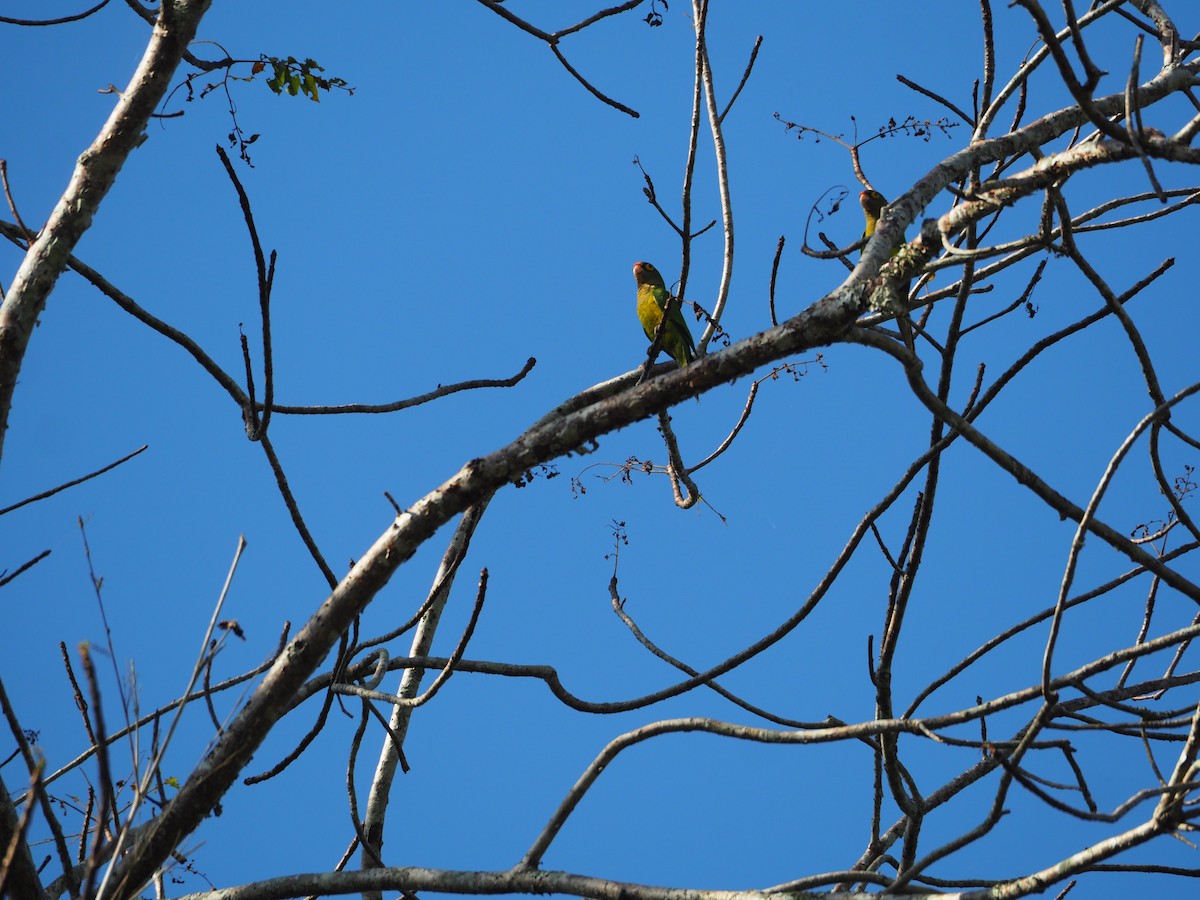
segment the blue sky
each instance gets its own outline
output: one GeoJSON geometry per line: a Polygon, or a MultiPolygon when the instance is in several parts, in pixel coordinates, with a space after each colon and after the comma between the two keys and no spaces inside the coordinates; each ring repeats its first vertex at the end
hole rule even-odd
{"type": "MultiPolygon", "coordinates": [[[[277,401],[290,404],[383,403],[464,379],[509,377],[532,355],[539,364],[518,388],[461,394],[392,416],[275,418],[270,430],[314,537],[339,575],[392,520],[384,490],[405,505],[437,486],[466,461],[501,446],[565,397],[636,366],[644,356],[630,267],[645,258],[674,278],[679,242],[644,199],[637,156],[676,215],[692,93],[692,31],[682,1],[652,30],[633,12],[563,40],[562,51],[601,90],[640,112],[635,120],[595,101],[538,42],[477,4],[297,4],[214,4],[200,31],[235,57],[310,56],[356,88],[311,102],[272,95],[260,80],[231,87],[255,167],[238,164],[264,245],[280,252],[272,306],[277,401]]],[[[76,521],[84,518],[121,673],[135,665],[140,709],[153,709],[181,691],[240,533],[250,542],[225,611],[247,631],[217,662],[224,675],[253,667],[271,651],[285,620],[301,624],[327,594],[230,399],[186,356],[69,273],[51,297],[24,364],[0,467],[0,506],[86,473],[146,443],[150,450],[120,470],[0,519],[1,566],[11,569],[48,547],[53,555],[3,589],[4,683],[54,770],[85,746],[56,645],[105,644],[76,521]]],[[[716,663],[773,629],[806,599],[862,517],[921,451],[930,426],[894,363],[858,347],[836,347],[803,378],[764,384],[751,422],[730,452],[698,475],[707,505],[680,512],[662,475],[604,482],[627,457],[666,461],[652,421],[606,437],[594,454],[556,461],[557,476],[497,495],[473,544],[435,649],[448,654],[466,620],[479,567],[488,566],[491,589],[469,657],[556,666],[566,687],[589,700],[627,699],[675,682],[676,675],[638,646],[608,607],[614,522],[625,523],[618,575],[628,611],[651,638],[696,668],[716,663]]],[[[788,135],[772,115],[850,137],[906,116],[938,119],[944,110],[895,81],[898,72],[968,107],[980,66],[978,11],[970,4],[941,2],[919,17],[888,2],[848,5],[714,2],[709,43],[721,98],[736,85],[757,34],[765,37],[753,76],[726,123],[738,252],[725,327],[736,341],[768,326],[767,285],[777,238],[787,236],[776,301],[781,315],[796,314],[842,281],[842,265],[799,254],[809,209],[828,189],[847,188],[851,199],[818,227],[845,246],[862,231],[849,155],[834,142],[788,135]]],[[[546,856],[545,868],[696,888],[757,888],[853,864],[867,842],[872,759],[864,746],[764,747],[680,734],[638,747],[606,771],[546,856]]],[[[385,856],[393,864],[486,870],[516,863],[584,766],[616,735],[659,718],[690,715],[753,721],[717,697],[697,692],[639,712],[593,718],[561,708],[542,685],[459,675],[414,720],[406,752],[414,770],[397,782],[385,856]]],[[[151,125],[76,253],[157,316],[184,330],[241,381],[240,324],[256,346],[259,329],[253,261],[234,192],[213,150],[230,129],[221,91],[151,125]]],[[[896,695],[907,698],[992,634],[1054,602],[1074,529],[963,443],[945,455],[938,510],[896,668],[896,695]]],[[[4,27],[8,87],[0,96],[7,129],[0,148],[20,211],[31,225],[45,219],[114,100],[97,89],[128,82],[149,30],[121,4],[84,22],[45,30],[4,27]]],[[[1041,358],[979,420],[982,429],[1069,497],[1084,503],[1118,444],[1150,407],[1132,352],[1110,320],[1041,358]]],[[[332,866],[351,838],[345,795],[346,748],[355,723],[335,712],[325,733],[283,779],[235,791],[197,835],[196,867],[217,886],[332,866]],[[245,851],[269,829],[276,841],[267,853],[245,851]]],[[[867,639],[881,631],[890,569],[865,543],[827,599],[796,633],[723,683],[780,714],[808,720],[872,718],[867,639]]],[[[1170,395],[1196,378],[1190,311],[1195,215],[1192,211],[1135,231],[1087,235],[1082,247],[1119,291],[1172,255],[1181,263],[1131,306],[1170,395]]],[[[992,840],[940,864],[939,877],[1007,877],[1041,867],[1112,833],[1113,826],[1082,825],[1017,792],[992,840]]],[[[1036,340],[1101,305],[1067,261],[1051,259],[1034,305],[965,340],[952,399],[964,403],[978,363],[994,378],[1036,340]]],[[[1133,641],[1148,584],[1141,581],[1066,621],[1060,671],[1133,641]]],[[[925,703],[923,713],[948,711],[1037,682],[1045,631],[1037,630],[925,703]]],[[[865,146],[862,161],[875,187],[895,197],[968,138],[962,125],[924,141],[900,136],[865,146]]],[[[672,411],[687,462],[706,457],[737,421],[750,384],[740,381],[672,411]]],[[[409,616],[428,590],[448,529],[399,572],[364,617],[363,633],[384,632],[409,616]]],[[[1143,442],[1101,510],[1123,532],[1168,512],[1150,476],[1143,442]]],[[[1079,741],[1103,810],[1153,781],[1127,747],[1079,741]]],[[[1146,189],[1141,169],[1132,164],[1076,176],[1065,193],[1076,211],[1116,192],[1146,189]]],[[[1116,20],[1094,33],[1106,93],[1123,87],[1133,32],[1116,20]]],[[[1036,38],[1025,13],[997,7],[997,68],[1007,78],[1036,38]]],[[[719,227],[695,242],[690,297],[703,303],[715,294],[722,266],[719,227]]],[[[926,790],[970,764],[974,752],[910,742],[926,790]]],[[[183,777],[202,752],[212,726],[195,710],[167,760],[167,773],[183,777]]],[[[925,832],[926,850],[976,821],[989,793],[974,791],[925,832]]],[[[308,706],[286,718],[245,774],[272,766],[313,720],[308,706]]],[[[710,141],[701,135],[694,220],[719,217],[710,141]]],[[[969,307],[970,322],[1016,299],[1030,268],[1004,275],[969,307]]],[[[524,2],[510,7],[546,29],[584,17],[586,6],[524,2]]],[[[1138,887],[1168,896],[1178,886],[1143,875],[1082,882],[1096,898],[1138,887]]],[[[1089,542],[1078,586],[1094,586],[1129,566],[1089,542]]],[[[1059,107],[1067,98],[1048,71],[1035,81],[1027,119],[1059,107]]],[[[1195,610],[1167,593],[1152,635],[1186,625],[1195,610]]],[[[886,541],[899,546],[914,497],[911,489],[881,521],[886,541]]],[[[1194,866],[1182,843],[1160,841],[1138,859],[1194,866]]],[[[1196,458],[1177,444],[1164,451],[1171,478],[1196,458]]],[[[365,791],[379,743],[367,739],[356,776],[365,791]]],[[[71,5],[25,4],[12,15],[63,15],[71,5]]],[[[1194,183],[1192,172],[1157,168],[1168,188],[1194,183]]],[[[1037,222],[1036,199],[1013,211],[1013,228],[1037,222]]],[[[9,284],[20,255],[1,247],[0,281],[9,284]]],[[[1189,113],[1168,103],[1155,127],[1177,126],[1189,113]]],[[[1037,773],[1061,781],[1066,767],[1047,753],[1037,773]]],[[[988,727],[1006,738],[1020,721],[1002,717],[988,727]]],[[[106,717],[120,720],[111,679],[106,717]]],[[[174,892],[204,888],[190,875],[174,892]]]]}

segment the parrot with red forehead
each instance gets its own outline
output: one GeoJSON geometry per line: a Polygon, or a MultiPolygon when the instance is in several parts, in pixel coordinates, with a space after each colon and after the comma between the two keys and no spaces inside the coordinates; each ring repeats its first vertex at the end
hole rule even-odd
{"type": "MultiPolygon", "coordinates": [[[[638,286],[637,295],[637,314],[648,339],[652,341],[659,327],[670,296],[661,275],[653,265],[647,262],[636,262],[632,269],[638,286]]],[[[695,344],[686,322],[683,317],[680,303],[676,301],[672,306],[659,345],[681,368],[695,359],[695,344]]]]}

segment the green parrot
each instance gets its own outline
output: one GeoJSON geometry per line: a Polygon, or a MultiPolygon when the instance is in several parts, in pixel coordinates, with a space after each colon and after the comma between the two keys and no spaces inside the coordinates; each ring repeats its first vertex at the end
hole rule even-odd
{"type": "MultiPolygon", "coordinates": [[[[865,219],[864,239],[870,238],[874,233],[887,202],[879,192],[869,189],[860,192],[860,204],[863,210],[865,219]]],[[[906,305],[903,310],[891,310],[896,316],[896,322],[906,346],[911,350],[913,346],[912,328],[908,318],[906,305]]],[[[911,287],[911,278],[899,287],[902,293],[901,302],[906,303],[911,287]]],[[[890,254],[895,258],[901,246],[897,245],[890,254]]]]}
{"type": "MultiPolygon", "coordinates": [[[[632,267],[638,285],[637,300],[637,313],[648,339],[652,340],[662,320],[669,296],[662,276],[654,266],[647,262],[638,262],[632,267]]],[[[681,305],[677,302],[672,306],[661,340],[661,348],[682,367],[695,359],[695,345],[681,310],[681,305]]]]}
{"type": "Polygon", "coordinates": [[[864,239],[869,238],[874,234],[880,217],[887,203],[885,199],[879,192],[872,190],[865,190],[860,193],[860,201],[865,217],[865,229],[862,236],[864,239]]]}

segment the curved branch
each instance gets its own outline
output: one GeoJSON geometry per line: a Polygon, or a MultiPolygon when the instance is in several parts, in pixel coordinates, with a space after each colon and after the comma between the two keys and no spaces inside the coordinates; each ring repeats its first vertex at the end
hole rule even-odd
{"type": "Polygon", "coordinates": [[[0,16],[0,23],[21,26],[53,26],[82,20],[101,10],[108,4],[111,0],[101,0],[97,4],[80,13],[52,19],[38,20],[30,20],[0,16]]]}
{"type": "Polygon", "coordinates": [[[537,360],[531,356],[519,371],[511,377],[502,379],[477,379],[441,386],[431,391],[406,399],[383,404],[347,404],[332,406],[305,406],[272,404],[272,413],[295,415],[329,415],[389,413],[418,406],[457,392],[482,388],[513,387],[526,377],[536,365],[537,360]]]}

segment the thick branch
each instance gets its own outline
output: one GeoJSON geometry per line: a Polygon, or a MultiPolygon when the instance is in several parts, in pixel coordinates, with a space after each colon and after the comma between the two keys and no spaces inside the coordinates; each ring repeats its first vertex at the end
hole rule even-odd
{"type": "Polygon", "coordinates": [[[91,146],[80,156],[70,183],[23,260],[0,310],[0,456],[16,382],[33,329],[76,244],[91,225],[92,219],[130,153],[145,139],[144,128],[167,90],[182,56],[211,0],[176,0],[164,4],[143,58],[109,118],[91,146]]]}
{"type": "Polygon", "coordinates": [[[418,548],[448,520],[524,473],[527,469],[594,442],[600,436],[643,419],[676,402],[715,385],[734,380],[779,357],[830,342],[849,327],[860,302],[844,287],[784,324],[599,403],[532,428],[503,449],[467,463],[453,478],[415,503],[395,520],[303,627],[222,736],[157,820],[157,827],[124,858],[113,884],[112,898],[127,898],[136,893],[184,837],[193,831],[224,794],[283,713],[291,699],[358,615],[418,548]]]}

